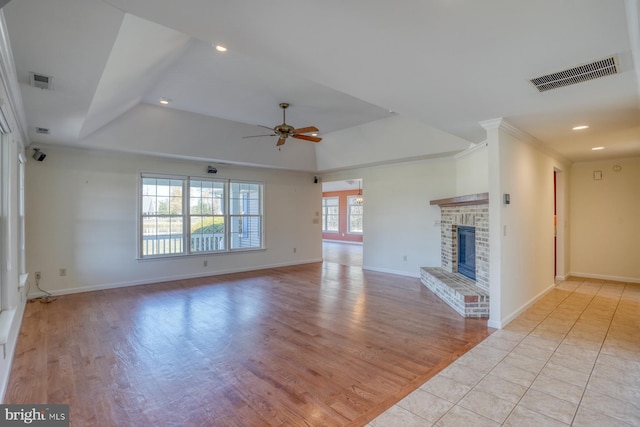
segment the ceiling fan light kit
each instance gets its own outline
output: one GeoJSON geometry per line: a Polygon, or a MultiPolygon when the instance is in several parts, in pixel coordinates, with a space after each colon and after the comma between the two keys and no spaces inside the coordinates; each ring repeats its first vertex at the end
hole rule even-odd
{"type": "MultiPolygon", "coordinates": [[[[264,135],[259,135],[244,137],[245,138],[267,136],[278,136],[279,138],[276,144],[277,147],[283,146],[289,137],[293,138],[318,143],[323,139],[312,135],[305,135],[306,133],[319,132],[318,128],[314,126],[309,126],[301,128],[295,128],[287,124],[286,123],[286,109],[291,105],[287,103],[280,103],[279,105],[283,112],[283,123],[274,127],[273,130],[274,134],[264,135]]],[[[265,128],[272,129],[264,126],[260,126],[265,128]]]]}

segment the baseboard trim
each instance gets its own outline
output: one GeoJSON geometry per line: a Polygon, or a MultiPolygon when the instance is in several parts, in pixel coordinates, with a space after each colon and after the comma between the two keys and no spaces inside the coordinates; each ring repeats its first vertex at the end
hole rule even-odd
{"type": "Polygon", "coordinates": [[[397,275],[402,276],[416,278],[420,279],[420,274],[418,273],[409,273],[409,272],[390,269],[373,267],[371,266],[363,266],[362,269],[372,271],[384,273],[397,275]]]}
{"type": "Polygon", "coordinates": [[[556,284],[553,283],[533,297],[522,305],[516,310],[509,315],[500,320],[489,320],[487,325],[493,328],[502,329],[509,323],[529,308],[535,303],[543,297],[549,292],[555,288],[556,284]]]}
{"type": "Polygon", "coordinates": [[[621,282],[630,283],[640,283],[640,278],[635,278],[619,276],[606,275],[586,273],[576,272],[571,272],[568,276],[597,279],[609,281],[621,282]]]}
{"type": "MultiPolygon", "coordinates": [[[[155,284],[169,281],[182,280],[221,275],[263,270],[275,268],[284,267],[322,262],[322,258],[318,258],[295,262],[274,264],[262,266],[256,266],[244,268],[233,269],[213,271],[190,274],[160,277],[124,282],[99,284],[95,285],[62,289],[58,290],[49,291],[49,293],[56,296],[63,295],[104,290],[133,286],[155,284]]],[[[45,295],[44,293],[36,292],[28,294],[28,298],[37,298],[45,295]]]]}
{"type": "Polygon", "coordinates": [[[487,326],[491,328],[500,329],[502,329],[502,323],[499,321],[491,320],[491,319],[487,321],[487,326]]]}
{"type": "Polygon", "coordinates": [[[363,244],[362,242],[354,241],[342,240],[324,239],[323,238],[323,242],[334,243],[340,243],[357,245],[362,246],[363,244]]]}

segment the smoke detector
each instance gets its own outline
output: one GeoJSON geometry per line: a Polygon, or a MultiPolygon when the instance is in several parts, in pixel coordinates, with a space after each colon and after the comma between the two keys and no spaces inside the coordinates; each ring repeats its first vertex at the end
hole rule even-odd
{"type": "Polygon", "coordinates": [[[619,73],[620,69],[616,56],[612,56],[607,58],[602,59],[585,64],[569,69],[535,78],[530,80],[539,92],[542,92],[570,85],[619,73]]]}
{"type": "Polygon", "coordinates": [[[52,90],[52,81],[53,77],[38,73],[30,72],[30,85],[37,88],[43,89],[52,90]]]}

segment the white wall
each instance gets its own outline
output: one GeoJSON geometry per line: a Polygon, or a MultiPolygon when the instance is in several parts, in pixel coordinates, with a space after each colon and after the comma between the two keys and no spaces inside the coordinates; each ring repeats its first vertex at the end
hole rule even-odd
{"type": "Polygon", "coordinates": [[[571,199],[571,226],[570,230],[571,256],[571,274],[581,276],[640,283],[640,157],[623,159],[578,163],[573,165],[570,171],[571,199]],[[594,171],[602,171],[602,180],[594,180],[594,171]],[[614,172],[614,164],[623,168],[618,172],[614,172]]]}
{"type": "Polygon", "coordinates": [[[362,178],[363,182],[364,209],[363,226],[363,266],[367,269],[417,277],[421,266],[440,266],[440,226],[433,223],[441,218],[439,207],[430,205],[430,200],[445,198],[453,195],[455,191],[455,160],[449,157],[382,166],[357,169],[321,175],[324,181],[329,181],[362,178]]]}
{"type": "MultiPolygon", "coordinates": [[[[567,171],[568,165],[550,154],[542,151],[535,143],[528,141],[528,137],[502,120],[487,128],[489,148],[490,199],[491,289],[491,310],[490,325],[502,327],[554,285],[554,237],[553,214],[554,193],[553,174],[555,169],[567,171]],[[511,203],[506,205],[502,203],[504,193],[510,194],[511,203]]],[[[560,179],[566,179],[566,173],[559,175],[560,179]]]]}
{"type": "Polygon", "coordinates": [[[190,256],[161,260],[137,260],[137,201],[140,171],[206,176],[206,163],[67,148],[48,147],[45,162],[28,162],[26,178],[27,242],[28,272],[42,272],[41,287],[56,294],[198,276],[294,264],[321,260],[321,224],[312,222],[320,216],[321,185],[313,183],[313,176],[305,173],[289,172],[258,168],[218,165],[217,177],[265,181],[265,224],[266,250],[247,253],[190,256]],[[65,277],[58,275],[61,268],[68,270],[65,277]],[[208,267],[203,266],[203,260],[208,260],[208,267]]]}
{"type": "Polygon", "coordinates": [[[464,151],[455,156],[456,162],[456,192],[455,196],[461,196],[489,192],[489,151],[486,141],[464,151]]]}

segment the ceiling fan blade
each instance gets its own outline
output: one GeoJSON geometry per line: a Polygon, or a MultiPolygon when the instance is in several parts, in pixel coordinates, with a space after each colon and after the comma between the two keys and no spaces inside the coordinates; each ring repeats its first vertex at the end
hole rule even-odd
{"type": "Polygon", "coordinates": [[[280,137],[277,142],[276,146],[280,146],[284,144],[286,140],[286,138],[280,137]]]}
{"type": "Polygon", "coordinates": [[[315,142],[320,142],[322,139],[323,138],[311,136],[298,134],[295,134],[291,137],[294,138],[308,141],[315,142]]]}
{"type": "Polygon", "coordinates": [[[246,136],[242,137],[243,139],[248,138],[262,137],[271,136],[276,136],[276,134],[263,134],[265,135],[260,135],[246,136]]]}
{"type": "Polygon", "coordinates": [[[269,130],[271,131],[275,130],[273,128],[261,125],[256,125],[259,127],[261,127],[269,130]]]}
{"type": "Polygon", "coordinates": [[[292,132],[296,134],[301,133],[317,132],[320,130],[314,126],[311,126],[302,128],[296,129],[292,132]]]}

